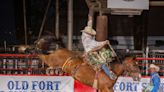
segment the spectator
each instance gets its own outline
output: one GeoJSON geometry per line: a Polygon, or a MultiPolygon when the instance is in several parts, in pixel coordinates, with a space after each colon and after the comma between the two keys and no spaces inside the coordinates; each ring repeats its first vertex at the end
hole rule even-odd
{"type": "Polygon", "coordinates": [[[150,68],[149,69],[151,78],[150,79],[150,83],[149,84],[144,91],[145,92],[159,92],[160,82],[160,77],[158,73],[158,71],[161,69],[159,67],[153,64],[150,64],[150,68]]]}

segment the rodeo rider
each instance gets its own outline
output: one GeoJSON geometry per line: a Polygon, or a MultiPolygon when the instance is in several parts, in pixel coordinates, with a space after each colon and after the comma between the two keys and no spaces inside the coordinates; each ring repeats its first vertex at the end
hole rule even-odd
{"type": "MultiPolygon", "coordinates": [[[[109,43],[109,41],[108,40],[99,42],[95,40],[96,31],[92,28],[92,16],[87,16],[89,17],[88,20],[87,26],[83,29],[85,30],[82,30],[82,36],[81,37],[83,45],[85,51],[85,55],[87,55],[88,52],[96,50],[96,48],[104,46],[104,45],[109,43]]],[[[102,70],[106,73],[109,78],[110,76],[110,79],[115,80],[117,77],[113,72],[109,70],[108,66],[106,64],[102,64],[101,67],[102,70]]]]}

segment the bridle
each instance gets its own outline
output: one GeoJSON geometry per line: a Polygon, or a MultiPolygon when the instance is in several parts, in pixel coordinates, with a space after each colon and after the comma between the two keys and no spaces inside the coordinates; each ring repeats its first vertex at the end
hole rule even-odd
{"type": "Polygon", "coordinates": [[[124,69],[125,71],[123,72],[127,72],[129,74],[139,72],[137,69],[132,69],[134,66],[134,68],[137,67],[131,64],[129,64],[123,63],[124,69]]]}
{"type": "Polygon", "coordinates": [[[127,74],[126,75],[130,76],[134,79],[132,80],[136,80],[134,81],[138,80],[139,81],[141,76],[140,72],[136,69],[132,69],[134,67],[135,68],[136,66],[131,64],[127,64],[123,63],[124,69],[125,71],[123,72],[127,74]]]}

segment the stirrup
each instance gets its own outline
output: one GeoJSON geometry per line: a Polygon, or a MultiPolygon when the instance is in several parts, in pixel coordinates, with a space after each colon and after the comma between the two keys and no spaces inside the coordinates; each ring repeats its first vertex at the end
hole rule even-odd
{"type": "Polygon", "coordinates": [[[116,74],[111,71],[110,72],[110,77],[112,80],[116,80],[117,78],[116,74]]]}

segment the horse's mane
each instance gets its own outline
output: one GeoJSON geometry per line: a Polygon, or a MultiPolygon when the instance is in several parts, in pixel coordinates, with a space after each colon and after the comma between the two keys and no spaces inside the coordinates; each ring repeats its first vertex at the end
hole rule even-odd
{"type": "Polygon", "coordinates": [[[135,56],[130,54],[125,54],[123,55],[121,56],[123,57],[119,57],[118,56],[119,60],[116,59],[114,60],[110,63],[113,70],[114,69],[118,66],[114,66],[116,65],[123,64],[123,63],[127,57],[134,57],[135,59],[135,56]]]}

